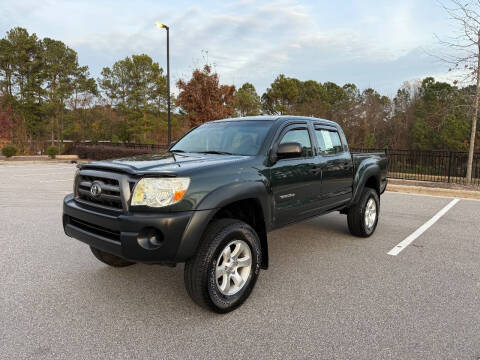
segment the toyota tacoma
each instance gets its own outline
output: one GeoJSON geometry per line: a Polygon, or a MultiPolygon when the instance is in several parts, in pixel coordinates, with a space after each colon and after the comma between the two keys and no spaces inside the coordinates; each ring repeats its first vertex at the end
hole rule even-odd
{"type": "Polygon", "coordinates": [[[380,197],[387,185],[387,160],[384,153],[351,154],[343,131],[335,122],[314,118],[287,116],[230,118],[208,122],[191,130],[165,152],[115,160],[94,162],[80,165],[74,179],[73,193],[65,197],[63,205],[63,225],[66,234],[89,245],[94,257],[115,268],[139,263],[173,265],[185,262],[184,279],[187,292],[198,305],[224,314],[236,308],[247,299],[255,285],[260,270],[268,267],[268,232],[307,219],[335,211],[346,215],[349,230],[354,236],[367,237],[373,234],[377,226],[380,208],[380,197]]]}

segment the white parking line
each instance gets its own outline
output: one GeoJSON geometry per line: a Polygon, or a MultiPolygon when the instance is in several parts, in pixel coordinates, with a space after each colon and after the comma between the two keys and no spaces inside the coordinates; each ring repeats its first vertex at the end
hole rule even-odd
{"type": "Polygon", "coordinates": [[[443,216],[455,205],[461,200],[457,198],[453,200],[436,214],[429,220],[395,247],[386,254],[396,256],[402,251],[416,239],[420,236],[434,224],[443,216]]]}

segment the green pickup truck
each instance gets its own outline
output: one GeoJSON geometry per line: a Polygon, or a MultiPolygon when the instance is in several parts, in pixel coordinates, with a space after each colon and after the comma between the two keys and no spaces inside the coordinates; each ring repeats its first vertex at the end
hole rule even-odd
{"type": "Polygon", "coordinates": [[[335,122],[314,118],[290,116],[262,116],[228,119],[209,122],[193,129],[163,153],[79,165],[72,194],[66,196],[63,205],[63,225],[66,234],[89,245],[95,257],[110,266],[119,267],[140,263],[174,265],[185,262],[184,277],[187,292],[196,303],[208,309],[221,313],[229,312],[242,304],[250,295],[261,269],[268,269],[268,232],[307,219],[335,211],[347,216],[348,228],[353,235],[363,237],[372,235],[377,225],[380,207],[380,197],[387,185],[387,160],[384,153],[351,154],[343,131],[335,122]]]}

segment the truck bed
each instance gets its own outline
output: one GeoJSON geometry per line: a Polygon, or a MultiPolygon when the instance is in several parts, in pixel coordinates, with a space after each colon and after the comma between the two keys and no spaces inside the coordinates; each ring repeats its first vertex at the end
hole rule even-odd
{"type": "Polygon", "coordinates": [[[378,160],[385,160],[386,162],[387,158],[385,152],[351,152],[353,162],[356,167],[359,164],[363,161],[370,158],[374,158],[378,160]]]}
{"type": "Polygon", "coordinates": [[[372,165],[372,163],[377,163],[380,169],[380,192],[382,193],[385,191],[387,183],[387,174],[388,160],[385,152],[351,152],[352,160],[354,167],[354,172],[355,176],[361,172],[362,164],[368,165],[372,165]]]}

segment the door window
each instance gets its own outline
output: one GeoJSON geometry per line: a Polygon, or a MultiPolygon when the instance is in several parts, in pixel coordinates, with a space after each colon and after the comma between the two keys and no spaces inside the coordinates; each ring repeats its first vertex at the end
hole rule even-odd
{"type": "Polygon", "coordinates": [[[338,132],[324,129],[315,129],[316,138],[319,148],[320,153],[327,155],[343,152],[343,148],[338,132]]]}
{"type": "Polygon", "coordinates": [[[302,148],[302,157],[311,157],[313,154],[312,147],[308,131],[307,129],[291,129],[285,134],[279,144],[287,143],[296,142],[300,144],[302,148]]]}

